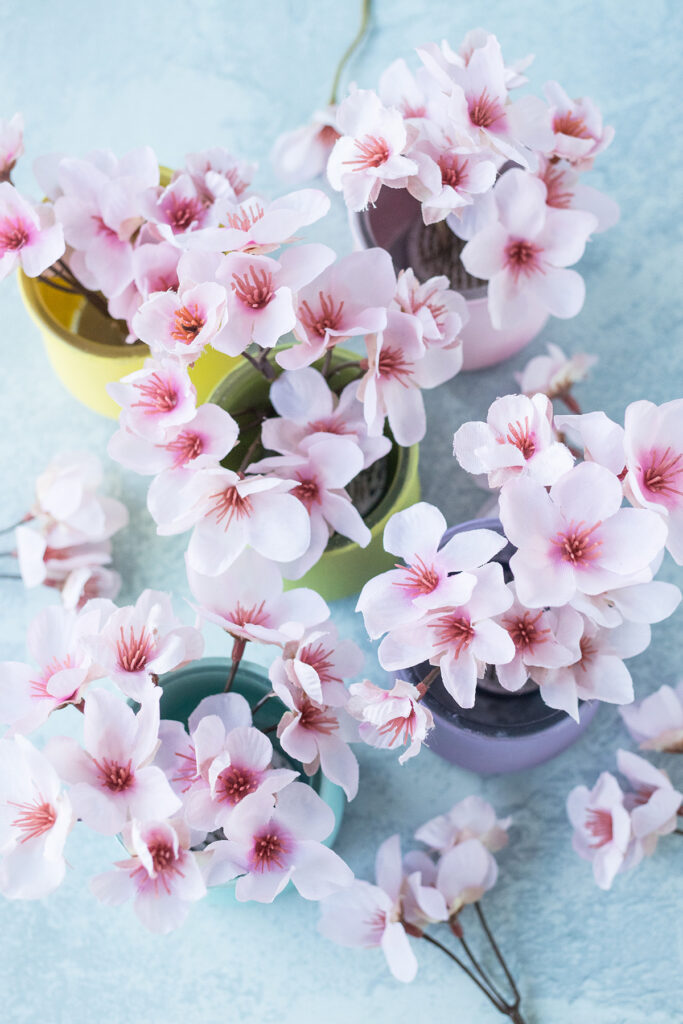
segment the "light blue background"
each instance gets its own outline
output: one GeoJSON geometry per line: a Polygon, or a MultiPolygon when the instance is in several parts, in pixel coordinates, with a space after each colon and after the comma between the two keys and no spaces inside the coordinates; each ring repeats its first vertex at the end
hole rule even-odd
{"type": "MultiPolygon", "coordinates": [[[[643,396],[660,403],[683,394],[680,318],[681,220],[680,7],[675,1],[491,0],[470,5],[446,0],[378,0],[372,33],[346,76],[372,87],[385,65],[423,41],[447,37],[455,46],[468,28],[481,25],[498,34],[509,61],[533,52],[532,82],[557,78],[571,94],[593,96],[618,134],[591,181],[616,196],[624,212],[619,227],[593,241],[580,267],[588,285],[585,309],[574,321],[551,321],[540,340],[510,364],[456,380],[428,397],[429,429],[420,457],[424,491],[453,523],[476,514],[483,497],[450,458],[452,433],[463,420],[482,417],[493,398],[515,388],[512,373],[547,341],[599,353],[601,363],[579,393],[583,404],[620,418],[627,403],[643,396]]],[[[219,144],[262,163],[258,182],[267,192],[279,189],[266,159],[274,135],[304,121],[312,108],[325,102],[337,57],[355,31],[359,4],[345,0],[243,2],[187,0],[119,0],[113,4],[4,0],[0,6],[0,117],[24,110],[29,152],[17,181],[29,189],[31,158],[56,149],[75,155],[100,146],[119,152],[149,142],[165,164],[178,165],[186,152],[219,144]]],[[[233,905],[219,893],[198,905],[184,929],[163,939],[146,933],[129,910],[103,909],[90,895],[84,880],[117,857],[116,842],[76,830],[67,847],[73,869],[58,892],[42,903],[0,903],[2,1021],[68,1024],[193,1024],[198,1021],[350,1024],[355,1021],[483,1024],[497,1015],[436,950],[416,946],[421,971],[411,987],[392,982],[378,953],[341,949],[316,936],[317,907],[287,894],[271,906],[233,905]]],[[[603,894],[593,884],[589,867],[572,853],[563,802],[570,788],[613,766],[617,746],[632,746],[615,710],[604,706],[586,738],[551,764],[517,775],[483,781],[426,753],[401,769],[392,754],[361,749],[361,791],[345,817],[338,848],[360,877],[370,877],[375,847],[396,829],[408,840],[415,827],[469,793],[482,793],[515,822],[497,888],[486,900],[488,915],[518,977],[529,1024],[668,1024],[681,1018],[682,844],[675,836],[664,841],[655,857],[603,894]]],[[[103,455],[114,425],[77,405],[58,385],[11,280],[0,289],[3,354],[0,525],[14,521],[30,502],[32,480],[57,450],[81,446],[103,455]]],[[[172,589],[180,606],[187,594],[181,558],[186,538],[157,539],[144,505],[145,481],[108,463],[107,487],[131,507],[132,524],[116,541],[116,564],[126,580],[121,603],[132,601],[145,586],[172,589]]],[[[639,696],[680,676],[681,611],[655,630],[651,649],[631,664],[639,696]]],[[[4,581],[0,589],[1,657],[22,660],[26,624],[53,595],[4,581]]],[[[313,233],[343,253],[351,249],[342,201],[335,196],[332,213],[313,233]]],[[[362,625],[348,600],[333,609],[341,628],[363,642],[362,625]]],[[[683,787],[683,763],[660,758],[683,787]]],[[[226,650],[219,633],[210,635],[209,654],[226,650]]],[[[379,682],[382,676],[368,645],[368,673],[379,682]]],[[[683,573],[668,561],[663,576],[682,583],[683,573]]]]}

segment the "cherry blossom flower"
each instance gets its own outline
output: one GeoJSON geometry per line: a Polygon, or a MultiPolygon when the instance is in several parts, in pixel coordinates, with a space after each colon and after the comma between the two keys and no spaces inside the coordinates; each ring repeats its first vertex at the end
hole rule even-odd
{"type": "Polygon", "coordinates": [[[309,365],[324,355],[326,351],[350,337],[382,331],[386,324],[386,309],[392,300],[396,285],[396,278],[390,255],[384,249],[373,248],[350,254],[330,266],[298,293],[297,300],[297,316],[295,334],[301,343],[279,353],[276,361],[288,371],[309,365]]]}
{"type": "Polygon", "coordinates": [[[61,590],[72,573],[105,565],[111,561],[111,544],[109,540],[56,547],[50,543],[50,535],[54,530],[43,533],[31,526],[19,526],[15,531],[16,554],[20,573],[25,586],[30,588],[43,584],[61,590]]]}
{"type": "Polygon", "coordinates": [[[148,220],[155,224],[163,239],[170,242],[176,242],[176,236],[191,232],[208,225],[213,225],[212,206],[205,203],[190,175],[181,172],[167,187],[159,186],[150,189],[143,195],[143,211],[148,220]]]}
{"type": "Polygon", "coordinates": [[[436,886],[444,898],[449,917],[453,917],[467,904],[476,902],[495,885],[498,875],[497,863],[485,845],[478,838],[471,838],[458,843],[443,854],[438,863],[436,886]]]}
{"type": "Polygon", "coordinates": [[[443,220],[451,213],[459,213],[462,208],[472,204],[474,197],[491,189],[496,179],[496,164],[491,158],[492,154],[472,152],[467,146],[436,145],[424,139],[418,143],[410,155],[417,165],[417,173],[407,181],[407,189],[422,205],[422,216],[425,224],[433,224],[443,220]]]}
{"type": "Polygon", "coordinates": [[[566,434],[582,446],[584,460],[598,463],[620,477],[624,470],[626,457],[624,447],[624,429],[612,421],[601,410],[579,415],[565,415],[555,416],[554,420],[555,428],[566,434]]]}
{"type": "Polygon", "coordinates": [[[403,626],[389,632],[380,645],[378,655],[381,666],[390,671],[419,664],[426,659],[439,668],[444,686],[461,707],[470,707],[474,705],[477,678],[482,678],[486,664],[505,664],[515,657],[515,646],[507,631],[494,620],[511,606],[513,599],[512,591],[504,583],[502,565],[491,563],[471,571],[477,579],[471,597],[458,605],[433,610],[420,622],[403,626]]]}
{"type": "Polygon", "coordinates": [[[79,702],[89,683],[105,674],[104,670],[95,664],[87,648],[87,638],[99,630],[103,621],[114,608],[110,601],[93,601],[79,613],[59,606],[48,606],[33,619],[27,631],[27,648],[34,665],[15,662],[3,662],[0,666],[0,722],[11,727],[9,734],[30,732],[43,723],[54,710],[66,704],[79,702]]]}
{"type": "Polygon", "coordinates": [[[341,136],[336,142],[328,161],[327,170],[328,178],[333,188],[344,193],[345,200],[350,209],[359,211],[376,201],[383,183],[395,187],[404,187],[407,178],[416,173],[417,168],[415,162],[403,155],[410,141],[410,136],[400,111],[385,107],[375,92],[367,90],[355,90],[338,107],[336,124],[341,136]]]}
{"type": "Polygon", "coordinates": [[[351,696],[346,706],[346,711],[360,722],[359,733],[361,740],[374,747],[392,749],[405,745],[409,748],[398,758],[401,764],[418,754],[422,744],[434,724],[431,712],[421,701],[422,694],[419,689],[404,680],[397,678],[391,690],[386,690],[367,680],[351,685],[349,689],[351,696]]]}
{"type": "Polygon", "coordinates": [[[194,853],[189,849],[190,831],[181,818],[169,821],[133,821],[123,830],[124,843],[132,856],[116,863],[115,869],[91,878],[91,888],[96,898],[107,905],[118,906],[132,899],[135,912],[145,927],[154,932],[166,934],[183,923],[193,904],[207,893],[202,873],[203,864],[208,858],[205,853],[194,853]]]}
{"type": "Polygon", "coordinates": [[[443,275],[430,278],[421,284],[410,267],[399,272],[394,300],[394,306],[403,313],[410,314],[418,319],[422,328],[422,339],[426,349],[426,360],[433,349],[450,348],[459,343],[460,332],[470,318],[464,297],[451,289],[449,279],[443,275]]]}
{"type": "Polygon", "coordinates": [[[12,739],[0,738],[0,892],[9,899],[40,899],[52,892],[61,884],[65,874],[64,846],[75,819],[68,796],[62,790],[58,775],[44,755],[25,737],[18,735],[12,739]]]}
{"type": "Polygon", "coordinates": [[[334,827],[334,814],[313,789],[305,784],[293,782],[278,793],[276,805],[268,794],[256,794],[236,807],[225,829],[227,840],[212,844],[206,849],[213,854],[210,865],[209,884],[219,884],[229,876],[239,875],[234,893],[239,902],[253,900],[268,904],[282,891],[290,880],[304,899],[319,900],[351,884],[354,875],[339,856],[321,844],[334,827]]]}
{"type": "Polygon", "coordinates": [[[46,754],[64,781],[70,784],[70,799],[76,815],[95,831],[108,835],[114,835],[122,830],[128,819],[148,820],[151,815],[170,816],[179,810],[181,802],[173,792],[162,770],[151,763],[158,745],[160,690],[153,690],[143,698],[140,711],[136,714],[121,697],[100,689],[89,691],[85,699],[83,730],[83,746],[70,737],[55,737],[48,743],[46,754]]]}
{"type": "Polygon", "coordinates": [[[597,356],[583,353],[576,353],[569,358],[558,346],[551,343],[546,346],[548,354],[533,357],[516,377],[522,393],[530,397],[539,392],[547,395],[550,399],[561,398],[569,393],[573,385],[586,379],[590,369],[597,361],[597,356]]]}
{"type": "MultiPolygon", "coordinates": [[[[310,540],[306,549],[288,559],[285,544],[278,544],[276,559],[287,562],[282,571],[287,578],[300,579],[322,556],[331,535],[335,532],[352,540],[364,548],[371,541],[371,534],[344,488],[356,477],[363,467],[363,454],[358,446],[348,437],[314,435],[302,440],[297,454],[267,457],[249,466],[249,473],[266,473],[271,481],[281,476],[288,485],[295,484],[290,494],[306,509],[310,522],[310,540]]],[[[286,520],[283,515],[282,524],[288,533],[293,533],[292,515],[286,520]]],[[[269,554],[261,548],[261,554],[269,554]]],[[[257,547],[252,539],[252,546],[257,547]]]]}
{"type": "Polygon", "coordinates": [[[119,573],[98,565],[88,565],[71,571],[66,578],[61,586],[61,595],[64,606],[68,609],[81,610],[90,600],[102,598],[113,601],[117,596],[121,588],[122,580],[119,573]]]}
{"type": "MultiPolygon", "coordinates": [[[[467,32],[459,49],[458,54],[467,66],[476,49],[486,46],[491,34],[480,28],[476,28],[467,32]]],[[[509,90],[525,85],[529,80],[521,73],[535,60],[532,54],[506,65],[504,70],[505,84],[509,90]]],[[[444,42],[441,46],[445,49],[448,44],[444,42]]]]}
{"type": "Polygon", "coordinates": [[[644,749],[674,753],[683,751],[683,680],[675,689],[667,685],[663,685],[656,691],[639,702],[619,709],[622,719],[632,737],[644,749]]]}
{"type": "Polygon", "coordinates": [[[488,280],[488,305],[493,327],[512,326],[528,313],[530,307],[543,309],[560,318],[573,317],[581,310],[586,288],[578,272],[566,269],[581,258],[587,241],[597,222],[593,214],[584,211],[559,209],[546,206],[546,188],[539,179],[514,168],[501,176],[494,190],[498,220],[475,235],[462,250],[461,259],[467,271],[477,277],[488,280]]]}
{"type": "Polygon", "coordinates": [[[170,596],[163,592],[147,589],[141,594],[135,605],[115,609],[98,635],[87,641],[87,646],[96,662],[126,695],[139,701],[147,696],[157,677],[200,657],[203,649],[203,639],[200,632],[193,627],[184,625],[174,616],[170,596]]]}
{"type": "Polygon", "coordinates": [[[194,417],[196,409],[196,392],[185,369],[175,360],[163,360],[147,359],[143,369],[132,373],[113,383],[107,385],[108,394],[122,407],[120,424],[134,433],[153,440],[162,440],[167,430],[189,422],[194,417]]]}
{"type": "Polygon", "coordinates": [[[641,508],[650,509],[661,516],[668,529],[666,545],[676,563],[683,566],[683,398],[659,406],[644,400],[632,403],[626,408],[624,434],[627,471],[625,490],[630,501],[641,508]]]}
{"type": "Polygon", "coordinates": [[[376,639],[389,630],[420,619],[433,609],[466,602],[471,597],[476,581],[470,571],[485,564],[506,545],[505,538],[491,530],[478,530],[456,535],[440,548],[447,526],[445,518],[437,508],[424,501],[393,515],[388,521],[384,533],[384,549],[406,562],[368,581],[361,592],[355,609],[363,614],[366,629],[371,639],[376,639]]]}
{"type": "Polygon", "coordinates": [[[378,94],[385,107],[398,109],[406,120],[413,122],[418,126],[427,118],[435,102],[442,94],[437,84],[423,67],[413,73],[404,59],[399,58],[386,67],[379,80],[378,94]]]}
{"type": "Polygon", "coordinates": [[[554,157],[550,159],[539,154],[536,174],[546,186],[546,202],[548,206],[563,209],[574,209],[583,210],[594,214],[597,220],[595,232],[600,233],[615,225],[620,220],[620,210],[618,204],[610,197],[593,188],[581,183],[579,171],[571,164],[554,157]]]}
{"type": "Polygon", "coordinates": [[[226,304],[226,296],[223,287],[211,282],[177,292],[154,293],[140,308],[133,318],[133,330],[140,339],[146,342],[158,357],[170,355],[184,363],[192,364],[220,329],[226,304]]]}
{"type": "Polygon", "coordinates": [[[674,789],[666,773],[660,771],[643,758],[631,752],[621,749],[617,753],[617,764],[619,772],[627,778],[633,790],[625,794],[624,803],[631,816],[631,826],[638,853],[648,856],[654,853],[659,837],[673,832],[677,824],[677,813],[683,800],[683,795],[674,789]]]}
{"type": "Polygon", "coordinates": [[[309,122],[291,131],[282,133],[276,140],[271,153],[271,161],[279,177],[286,182],[294,184],[311,180],[323,174],[330,154],[339,136],[336,126],[336,104],[331,104],[323,109],[314,111],[309,122]]]}
{"type": "Polygon", "coordinates": [[[564,158],[582,169],[588,169],[592,166],[594,157],[611,143],[614,136],[614,129],[609,126],[603,126],[601,114],[593,102],[588,97],[572,101],[557,82],[549,81],[543,88],[550,107],[552,123],[553,139],[552,153],[556,156],[564,158]]]}
{"type": "Polygon", "coordinates": [[[574,850],[584,859],[592,862],[595,880],[600,888],[609,890],[617,873],[623,867],[629,846],[631,831],[630,815],[624,806],[624,797],[615,776],[603,771],[592,790],[584,786],[575,787],[570,793],[567,800],[567,812],[574,831],[572,841],[574,850]]]}
{"type": "Polygon", "coordinates": [[[329,211],[330,200],[322,191],[315,189],[301,189],[271,201],[252,196],[236,203],[226,194],[219,202],[216,217],[224,227],[208,228],[193,233],[187,237],[184,243],[188,249],[198,249],[213,252],[240,252],[254,254],[265,254],[274,250],[284,243],[295,241],[301,228],[317,221],[329,211]]]}
{"type": "Polygon", "coordinates": [[[459,844],[471,839],[478,839],[490,852],[495,852],[503,848],[508,842],[508,831],[512,818],[498,819],[492,806],[480,796],[473,795],[465,798],[454,805],[448,813],[434,818],[419,827],[415,833],[416,839],[442,854],[459,844]]]}
{"type": "Polygon", "coordinates": [[[414,317],[390,310],[387,315],[387,326],[381,333],[366,337],[368,356],[368,368],[358,387],[357,395],[364,405],[364,413],[369,432],[374,435],[382,434],[386,416],[396,441],[403,447],[417,443],[423,438],[426,428],[425,410],[420,388],[444,382],[420,373],[420,364],[425,352],[418,321],[414,317]]]}
{"type": "Polygon", "coordinates": [[[297,588],[283,593],[282,577],[276,565],[247,548],[236,560],[227,572],[217,576],[203,576],[188,567],[188,578],[191,591],[199,603],[202,617],[219,625],[234,637],[283,647],[289,642],[301,639],[306,630],[318,625],[329,618],[330,610],[322,598],[314,591],[306,588],[297,588]]]}
{"type": "Polygon", "coordinates": [[[523,686],[534,668],[556,669],[576,663],[581,657],[579,642],[579,625],[576,619],[576,634],[562,635],[565,642],[574,641],[571,647],[559,641],[556,634],[557,617],[544,609],[528,609],[516,598],[515,585],[511,582],[510,587],[515,595],[514,602],[497,621],[507,631],[515,646],[515,656],[510,662],[496,666],[496,676],[503,688],[514,692],[523,686]]]}
{"type": "Polygon", "coordinates": [[[15,114],[10,120],[0,119],[0,182],[9,181],[11,173],[17,161],[24,151],[23,134],[24,126],[22,114],[15,114]]]}
{"type": "MultiPolygon", "coordinates": [[[[638,582],[638,576],[633,582],[615,589],[596,595],[588,595],[577,593],[571,601],[571,606],[585,615],[598,625],[613,628],[627,622],[651,624],[662,621],[671,615],[679,605],[682,597],[680,589],[674,585],[663,581],[638,582]]],[[[655,569],[658,560],[646,572],[646,576],[655,569]]]]}
{"type": "Polygon", "coordinates": [[[190,176],[201,199],[206,205],[210,205],[218,198],[228,194],[239,200],[245,195],[256,169],[255,165],[232,155],[223,147],[217,146],[200,152],[189,154],[185,157],[185,172],[190,176]]]}
{"type": "Polygon", "coordinates": [[[571,600],[577,592],[596,594],[629,581],[626,577],[646,569],[661,550],[666,540],[666,527],[655,513],[638,509],[621,509],[622,487],[617,477],[601,466],[587,462],[574,467],[554,484],[548,493],[543,486],[527,478],[521,478],[506,484],[500,494],[500,513],[506,536],[518,549],[510,561],[520,600],[530,608],[561,605],[571,600]]]}
{"type": "Polygon", "coordinates": [[[269,677],[274,687],[286,687],[292,685],[317,704],[338,707],[346,704],[349,695],[344,683],[345,678],[356,676],[360,671],[364,660],[363,652],[352,640],[339,638],[335,627],[328,623],[324,628],[308,631],[302,638],[286,644],[281,655],[272,662],[269,671],[269,677]]]}
{"type": "Polygon", "coordinates": [[[9,182],[0,180],[0,281],[19,267],[30,277],[37,277],[63,255],[65,246],[62,225],[55,222],[51,210],[32,207],[14,188],[9,182]]]}
{"type": "Polygon", "coordinates": [[[509,480],[528,477],[543,485],[551,485],[572,467],[575,461],[567,446],[554,440],[552,425],[552,407],[548,398],[541,393],[529,398],[523,395],[511,395],[496,399],[489,409],[486,422],[469,422],[462,425],[454,435],[454,453],[463,468],[473,474],[488,474],[489,488],[501,487],[509,480]]]}

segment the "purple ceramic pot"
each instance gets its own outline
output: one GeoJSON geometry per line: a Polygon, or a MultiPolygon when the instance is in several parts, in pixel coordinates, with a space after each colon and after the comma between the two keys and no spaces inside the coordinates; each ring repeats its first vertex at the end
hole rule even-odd
{"type": "MultiPolygon", "coordinates": [[[[350,213],[350,226],[356,248],[363,249],[378,246],[387,250],[392,258],[396,271],[412,266],[418,278],[423,280],[433,275],[434,271],[422,268],[418,248],[419,233],[424,231],[420,204],[404,189],[392,189],[384,187],[380,192],[376,205],[360,213],[350,213]]],[[[513,355],[536,337],[547,321],[548,314],[536,308],[530,309],[522,321],[513,328],[494,329],[488,311],[486,283],[468,275],[460,263],[457,273],[451,273],[452,285],[466,298],[470,318],[461,335],[463,341],[464,371],[475,370],[493,365],[513,355]]],[[[431,227],[448,231],[445,223],[431,227]]],[[[457,242],[456,236],[451,235],[451,240],[457,242]]]]}
{"type": "MultiPolygon", "coordinates": [[[[515,771],[534,766],[555,757],[580,737],[594,717],[598,708],[598,701],[581,702],[579,708],[580,722],[576,722],[564,712],[550,708],[544,703],[537,688],[532,686],[516,693],[505,692],[494,679],[479,685],[474,708],[462,709],[448,695],[439,677],[430,687],[423,700],[434,716],[434,727],[426,743],[434,752],[453,763],[483,775],[515,771]]],[[[451,528],[443,535],[442,545],[455,534],[485,527],[503,533],[499,519],[472,520],[451,528]]],[[[427,662],[395,674],[417,685],[430,669],[427,662]]],[[[515,550],[509,545],[494,559],[506,566],[515,550]]]]}

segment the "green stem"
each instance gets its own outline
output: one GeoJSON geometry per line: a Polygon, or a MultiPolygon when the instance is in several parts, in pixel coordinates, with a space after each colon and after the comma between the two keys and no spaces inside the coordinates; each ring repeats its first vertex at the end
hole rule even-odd
{"type": "MultiPolygon", "coordinates": [[[[334,366],[331,370],[324,363],[322,371],[328,382],[337,374],[345,370],[352,368],[361,369],[360,364],[360,359],[356,360],[348,360],[334,366]]],[[[327,355],[330,356],[333,350],[330,350],[327,355]]]]}
{"type": "Polygon", "coordinates": [[[368,30],[372,5],[372,0],[363,0],[361,22],[356,35],[342,56],[337,67],[333,82],[329,100],[329,105],[335,105],[338,100],[338,92],[341,76],[346,65],[363,40],[368,30]]]}

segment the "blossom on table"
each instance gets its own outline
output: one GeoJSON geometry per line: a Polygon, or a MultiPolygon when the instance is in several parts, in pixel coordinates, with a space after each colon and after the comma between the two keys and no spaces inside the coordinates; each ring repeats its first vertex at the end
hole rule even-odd
{"type": "Polygon", "coordinates": [[[271,161],[277,174],[282,180],[294,184],[311,180],[323,174],[330,154],[339,136],[336,126],[336,104],[330,104],[326,107],[313,112],[310,121],[296,129],[279,134],[271,151],[271,161]]]}
{"type": "Polygon", "coordinates": [[[134,911],[145,927],[158,934],[166,934],[182,924],[194,903],[207,893],[202,871],[209,856],[204,853],[194,853],[190,848],[190,830],[181,818],[168,821],[132,821],[123,831],[123,841],[131,857],[116,862],[114,870],[98,875],[91,879],[91,889],[98,900],[108,905],[118,906],[132,899],[134,911]]]}
{"type": "Polygon", "coordinates": [[[675,689],[667,685],[662,685],[659,689],[642,700],[619,710],[628,731],[641,748],[674,753],[683,752],[683,680],[675,689]]]}
{"type": "Polygon", "coordinates": [[[374,747],[392,749],[402,746],[408,747],[399,757],[400,764],[417,755],[423,743],[434,724],[432,713],[421,701],[422,692],[410,683],[397,677],[390,691],[377,686],[368,680],[349,686],[350,697],[345,710],[360,722],[359,733],[361,740],[374,747]]]}
{"type": "Polygon", "coordinates": [[[308,631],[299,639],[291,641],[284,646],[282,654],[273,661],[269,669],[269,677],[274,687],[293,685],[317,704],[340,707],[347,703],[348,695],[344,680],[359,673],[364,660],[364,654],[354,642],[346,638],[339,638],[335,626],[327,623],[324,627],[308,631]]]}
{"type": "Polygon", "coordinates": [[[603,772],[591,791],[585,786],[576,786],[567,797],[567,812],[574,830],[572,841],[574,850],[584,859],[592,862],[595,881],[599,887],[606,890],[610,888],[617,873],[623,868],[629,847],[631,835],[631,822],[629,814],[624,805],[624,795],[615,777],[608,772],[603,772]]]}
{"type": "Polygon", "coordinates": [[[631,816],[631,827],[637,850],[636,855],[651,855],[655,850],[659,837],[673,832],[677,825],[677,815],[683,798],[683,794],[675,790],[666,773],[657,769],[645,759],[629,751],[621,749],[617,751],[617,764],[619,772],[627,778],[632,790],[625,794],[624,803],[631,816]]]}
{"type": "Polygon", "coordinates": [[[572,100],[557,82],[549,80],[544,87],[545,95],[550,107],[553,136],[552,155],[566,159],[581,169],[590,169],[597,154],[607,148],[614,138],[614,129],[610,126],[604,126],[600,112],[596,105],[587,97],[572,100]]]}
{"type": "Polygon", "coordinates": [[[454,435],[453,450],[461,466],[472,474],[488,474],[489,488],[501,487],[509,480],[527,477],[543,485],[552,485],[574,465],[574,459],[568,448],[554,439],[552,423],[552,406],[545,394],[536,394],[531,398],[521,395],[509,395],[496,399],[489,409],[486,423],[475,421],[463,424],[454,435]]]}
{"type": "Polygon", "coordinates": [[[17,161],[24,151],[23,134],[24,127],[23,116],[17,112],[10,120],[0,119],[0,182],[9,181],[11,173],[17,161]]]}
{"type": "Polygon", "coordinates": [[[556,345],[549,343],[547,347],[548,355],[535,356],[527,363],[520,373],[515,375],[522,393],[530,397],[539,392],[546,394],[550,399],[561,398],[569,393],[573,385],[586,379],[590,369],[598,360],[598,356],[579,352],[569,357],[556,345]]]}
{"type": "Polygon", "coordinates": [[[12,739],[0,738],[0,892],[9,899],[40,899],[55,890],[63,881],[66,866],[63,851],[68,834],[75,823],[75,817],[68,796],[63,792],[58,775],[44,755],[25,737],[18,735],[12,739]]]}
{"type": "Polygon", "coordinates": [[[168,358],[164,360],[147,359],[143,368],[107,385],[108,394],[123,408],[119,418],[121,426],[141,436],[154,440],[163,440],[166,431],[193,420],[196,409],[196,391],[190,380],[186,369],[175,360],[168,358]]]}
{"type": "Polygon", "coordinates": [[[54,213],[49,207],[35,208],[23,198],[9,182],[0,180],[0,281],[20,267],[28,277],[37,277],[63,255],[65,247],[62,225],[54,220],[54,213]]]}
{"type": "Polygon", "coordinates": [[[415,838],[441,854],[445,853],[453,847],[470,839],[477,839],[493,853],[501,849],[508,843],[508,831],[512,818],[498,819],[494,808],[480,796],[472,795],[456,803],[449,812],[431,819],[416,830],[415,838]]]}

